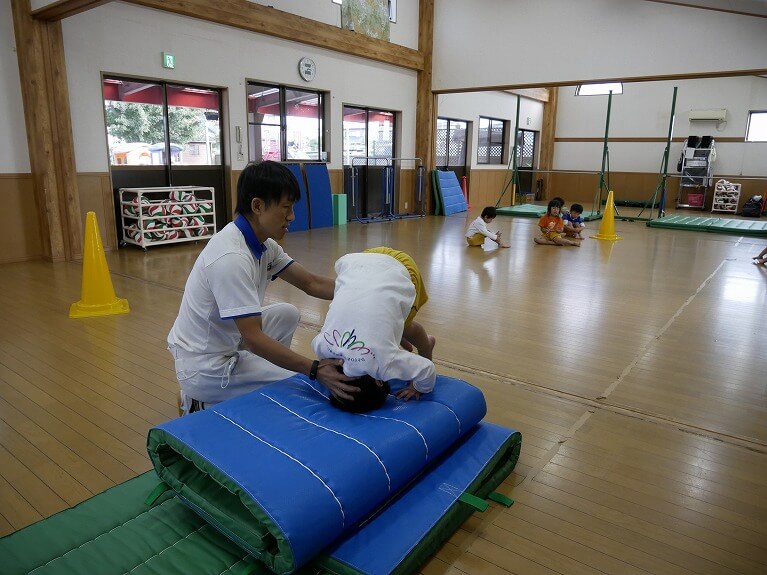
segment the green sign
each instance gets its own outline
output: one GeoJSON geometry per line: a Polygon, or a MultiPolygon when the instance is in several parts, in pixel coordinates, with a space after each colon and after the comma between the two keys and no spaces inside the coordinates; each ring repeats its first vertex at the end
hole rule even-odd
{"type": "Polygon", "coordinates": [[[164,68],[175,69],[175,57],[172,53],[163,52],[162,55],[163,60],[163,64],[162,64],[164,68]]]}

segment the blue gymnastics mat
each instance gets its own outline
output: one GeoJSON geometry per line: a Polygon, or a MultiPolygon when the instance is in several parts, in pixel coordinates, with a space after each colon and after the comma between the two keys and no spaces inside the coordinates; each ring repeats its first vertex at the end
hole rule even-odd
{"type": "Polygon", "coordinates": [[[437,184],[440,204],[443,213],[447,216],[457,213],[464,212],[468,209],[464,195],[454,171],[446,170],[448,171],[435,170],[436,175],[435,180],[437,184]]]}
{"type": "Polygon", "coordinates": [[[517,431],[482,422],[470,424],[485,408],[480,392],[464,382],[439,376],[433,399],[404,403],[391,398],[383,409],[363,415],[346,414],[332,408],[312,382],[299,375],[216,407],[216,412],[208,411],[176,420],[152,430],[149,439],[150,454],[163,460],[159,467],[176,476],[172,483],[177,490],[158,490],[157,474],[147,473],[0,540],[4,574],[13,575],[34,571],[36,575],[85,573],[146,575],[164,573],[270,574],[262,560],[281,546],[287,554],[271,558],[275,572],[318,575],[411,574],[489,497],[502,501],[506,498],[491,492],[510,474],[519,456],[521,437],[517,431]],[[286,557],[302,558],[307,536],[312,542],[332,538],[302,564],[285,562],[286,557]],[[242,509],[250,518],[243,532],[229,531],[242,509]],[[349,521],[338,538],[323,531],[329,524],[333,530],[341,515],[349,521]],[[261,548],[252,554],[253,542],[240,538],[261,529],[261,548]],[[214,446],[213,450],[203,447],[187,461],[186,447],[197,443],[214,446]],[[284,463],[261,459],[256,451],[273,450],[284,463]],[[285,500],[262,500],[268,490],[287,493],[285,500]],[[301,471],[299,483],[293,483],[294,472],[283,473],[290,462],[301,471]],[[223,436],[214,420],[232,420],[223,436]],[[229,443],[237,434],[250,437],[245,443],[229,443]],[[198,494],[216,503],[197,506],[198,494]],[[391,493],[384,501],[375,501],[374,492],[391,493]],[[216,481],[202,482],[203,472],[203,467],[216,481]],[[250,408],[262,406],[256,418],[250,408]],[[284,533],[267,527],[286,527],[284,533]],[[450,445],[449,436],[459,437],[450,445]]]}
{"type": "Polygon", "coordinates": [[[298,202],[294,205],[295,220],[290,224],[289,231],[304,231],[309,229],[308,197],[304,177],[299,163],[283,163],[293,174],[298,181],[301,197],[298,202]]]}
{"type": "Polygon", "coordinates": [[[324,163],[307,163],[303,166],[306,179],[309,196],[310,214],[310,224],[311,228],[329,227],[333,225],[332,193],[327,165],[324,163]]]}

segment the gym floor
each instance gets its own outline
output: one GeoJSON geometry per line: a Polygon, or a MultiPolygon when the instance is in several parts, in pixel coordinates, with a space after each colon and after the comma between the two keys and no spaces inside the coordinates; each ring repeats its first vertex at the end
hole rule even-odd
{"type": "MultiPolygon", "coordinates": [[[[467,248],[462,232],[480,210],[466,214],[344,226],[289,234],[283,243],[287,253],[310,270],[331,275],[336,257],[371,246],[386,245],[409,252],[420,266],[431,298],[417,317],[437,340],[434,357],[439,372],[477,384],[487,396],[489,421],[520,429],[524,439],[518,468],[498,490],[517,501],[510,509],[493,504],[484,514],[476,513],[422,569],[423,574],[572,574],[576,573],[759,574],[767,572],[767,286],[767,267],[754,265],[750,259],[767,245],[767,239],[649,228],[642,222],[614,222],[621,241],[584,240],[581,247],[534,246],[537,220],[499,216],[490,227],[502,230],[512,248],[467,248]]],[[[107,254],[116,294],[130,300],[130,315],[68,320],[69,304],[80,299],[81,265],[32,262],[3,265],[0,275],[0,483],[0,534],[10,533],[149,469],[144,440],[150,426],[176,416],[177,384],[164,340],[177,312],[185,280],[202,244],[180,244],[143,250],[128,248],[107,254]]],[[[279,280],[267,290],[268,301],[291,301],[303,311],[293,347],[308,356],[328,303],[310,298],[279,280]]],[[[588,222],[587,236],[596,232],[601,222],[588,222]]]]}

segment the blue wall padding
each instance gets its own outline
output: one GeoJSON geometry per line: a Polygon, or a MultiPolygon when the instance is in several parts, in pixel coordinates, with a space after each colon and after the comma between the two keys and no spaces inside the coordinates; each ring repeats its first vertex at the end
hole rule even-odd
{"type": "Polygon", "coordinates": [[[298,202],[294,205],[294,211],[295,217],[294,221],[290,223],[289,231],[305,231],[309,229],[309,220],[308,199],[306,187],[300,164],[296,163],[283,163],[294,175],[298,181],[301,197],[298,202]]]}
{"type": "Polygon", "coordinates": [[[364,528],[344,536],[324,552],[333,559],[369,575],[384,575],[394,572],[418,542],[422,540],[455,503],[461,494],[466,491],[478,475],[490,462],[506,441],[518,432],[483,422],[476,426],[451,448],[450,455],[429,470],[407,491],[393,502],[383,511],[364,524],[364,528]]]}
{"type": "Polygon", "coordinates": [[[438,375],[435,390],[418,401],[403,402],[390,396],[382,408],[366,415],[350,414],[330,406],[324,386],[298,375],[187,417],[179,418],[152,429],[148,439],[150,456],[160,477],[171,485],[197,512],[276,572],[287,573],[303,565],[334,540],[351,529],[386,502],[483,418],[487,409],[481,392],[466,382],[438,375]],[[251,539],[248,533],[231,533],[215,502],[205,502],[205,493],[194,492],[199,478],[190,479],[189,473],[204,473],[234,489],[249,510],[262,510],[261,515],[278,530],[277,541],[284,541],[279,548],[264,551],[261,538],[251,539]],[[168,446],[194,463],[174,477],[173,458],[157,455],[168,446]]]}
{"type": "Polygon", "coordinates": [[[462,189],[454,172],[449,170],[447,171],[437,171],[437,175],[439,184],[439,190],[442,201],[443,208],[445,216],[457,213],[467,211],[467,204],[462,189]]]}
{"type": "Polygon", "coordinates": [[[310,224],[312,229],[316,228],[333,226],[332,193],[328,171],[326,163],[306,163],[304,167],[309,195],[310,201],[310,224]]]}

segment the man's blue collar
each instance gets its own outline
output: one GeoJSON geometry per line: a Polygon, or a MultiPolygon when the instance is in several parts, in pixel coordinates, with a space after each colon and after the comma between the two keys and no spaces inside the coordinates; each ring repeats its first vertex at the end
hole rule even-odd
{"type": "Polygon", "coordinates": [[[264,244],[259,241],[247,219],[241,214],[240,214],[235,218],[234,223],[242,233],[247,244],[256,260],[260,262],[261,255],[265,252],[266,248],[264,244]]]}

